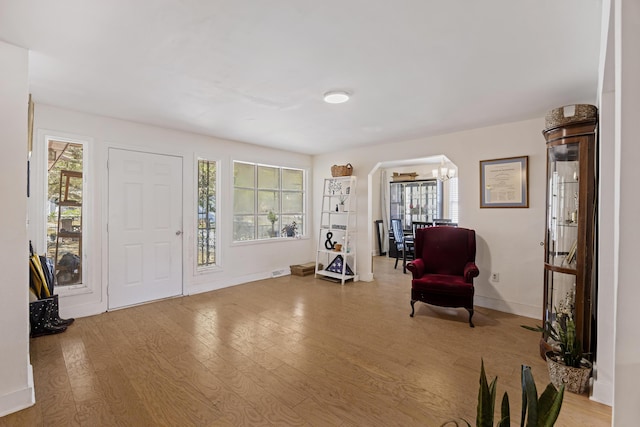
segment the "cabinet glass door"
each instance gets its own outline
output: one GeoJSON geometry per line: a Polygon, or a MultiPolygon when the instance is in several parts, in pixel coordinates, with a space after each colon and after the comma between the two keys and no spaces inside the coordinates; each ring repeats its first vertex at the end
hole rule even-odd
{"type": "Polygon", "coordinates": [[[407,228],[411,228],[412,222],[428,222],[433,221],[437,214],[437,189],[436,182],[432,181],[406,184],[404,192],[405,194],[405,217],[403,223],[407,228]]]}
{"type": "Polygon", "coordinates": [[[579,143],[552,146],[548,148],[548,182],[549,188],[547,206],[547,246],[546,261],[549,265],[574,269],[576,268],[576,258],[578,231],[579,182],[579,143]]]}
{"type": "Polygon", "coordinates": [[[404,211],[404,186],[401,184],[394,184],[392,183],[390,187],[390,219],[403,219],[404,211]]]}
{"type": "Polygon", "coordinates": [[[438,197],[440,192],[438,187],[438,183],[434,180],[424,180],[426,181],[404,182],[391,183],[390,188],[390,219],[401,219],[404,230],[411,230],[413,222],[430,222],[440,217],[442,211],[441,202],[441,198],[438,197]]]}
{"type": "Polygon", "coordinates": [[[576,275],[572,274],[562,273],[557,271],[547,270],[545,280],[547,289],[546,290],[547,298],[545,302],[544,313],[544,321],[554,323],[557,319],[559,313],[575,318],[576,275]]]}
{"type": "Polygon", "coordinates": [[[575,318],[575,306],[579,219],[579,146],[578,142],[549,146],[547,155],[548,163],[547,168],[548,172],[546,258],[547,268],[545,280],[546,290],[546,298],[544,311],[545,321],[554,322],[557,318],[558,312],[575,318]]]}

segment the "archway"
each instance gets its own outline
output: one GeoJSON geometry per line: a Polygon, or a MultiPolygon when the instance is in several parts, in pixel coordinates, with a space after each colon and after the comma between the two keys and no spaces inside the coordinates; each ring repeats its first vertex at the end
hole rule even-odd
{"type": "MultiPolygon", "coordinates": [[[[380,255],[378,247],[378,229],[375,220],[382,220],[382,229],[384,234],[381,238],[382,242],[388,243],[389,217],[390,211],[389,188],[392,181],[392,173],[404,174],[410,180],[435,180],[435,171],[443,166],[449,175],[457,177],[457,167],[446,155],[441,154],[420,158],[384,161],[377,163],[368,174],[367,178],[368,194],[367,206],[368,240],[368,250],[371,257],[380,255]]],[[[439,192],[443,199],[443,210],[439,213],[446,217],[457,219],[457,179],[449,179],[441,183],[439,192]]],[[[370,267],[362,280],[373,280],[373,263],[371,258],[370,267]]]]}

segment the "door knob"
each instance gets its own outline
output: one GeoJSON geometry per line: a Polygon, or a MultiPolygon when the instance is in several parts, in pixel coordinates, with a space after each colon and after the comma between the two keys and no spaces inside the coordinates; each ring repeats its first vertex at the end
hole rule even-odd
{"type": "Polygon", "coordinates": [[[181,232],[183,231],[179,230],[174,233],[178,236],[179,236],[183,233],[181,232]]]}

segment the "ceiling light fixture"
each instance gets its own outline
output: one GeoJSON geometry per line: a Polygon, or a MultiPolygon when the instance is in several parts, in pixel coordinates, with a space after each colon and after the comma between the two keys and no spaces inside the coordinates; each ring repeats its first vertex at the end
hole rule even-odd
{"type": "Polygon", "coordinates": [[[347,102],[350,98],[349,92],[336,90],[337,91],[329,91],[324,94],[324,102],[332,104],[338,104],[347,102]]]}
{"type": "Polygon", "coordinates": [[[455,177],[456,170],[453,168],[448,168],[445,166],[444,157],[441,160],[440,166],[437,168],[432,170],[433,177],[441,181],[445,181],[454,177],[455,177]]]}

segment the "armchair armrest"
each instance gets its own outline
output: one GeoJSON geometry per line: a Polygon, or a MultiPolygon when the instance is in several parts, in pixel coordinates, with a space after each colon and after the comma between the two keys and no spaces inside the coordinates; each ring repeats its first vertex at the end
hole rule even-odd
{"type": "Polygon", "coordinates": [[[465,281],[469,282],[467,283],[472,283],[473,278],[477,277],[479,274],[479,270],[475,263],[473,262],[468,262],[465,266],[464,271],[464,275],[465,281]]]}
{"type": "Polygon", "coordinates": [[[411,272],[414,279],[421,278],[424,274],[424,261],[420,258],[418,258],[414,260],[407,264],[406,268],[411,272]]]}

